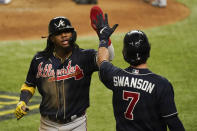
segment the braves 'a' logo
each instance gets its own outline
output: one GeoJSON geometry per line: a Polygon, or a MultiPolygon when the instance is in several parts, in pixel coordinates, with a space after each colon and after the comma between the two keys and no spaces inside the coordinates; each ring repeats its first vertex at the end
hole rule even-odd
{"type": "Polygon", "coordinates": [[[61,26],[65,26],[65,24],[63,20],[61,18],[58,24],[54,23],[54,25],[57,27],[55,28],[59,28],[61,26]]]}
{"type": "Polygon", "coordinates": [[[139,40],[139,41],[128,43],[131,45],[137,47],[139,47],[141,43],[139,43],[143,41],[144,40],[139,40]]]}

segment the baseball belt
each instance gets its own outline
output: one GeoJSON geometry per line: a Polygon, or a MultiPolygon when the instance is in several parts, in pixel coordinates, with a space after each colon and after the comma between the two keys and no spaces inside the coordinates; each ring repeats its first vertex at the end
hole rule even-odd
{"type": "Polygon", "coordinates": [[[82,113],[77,114],[70,117],[66,119],[58,119],[54,116],[46,115],[42,115],[42,117],[44,117],[46,119],[59,124],[65,124],[71,122],[80,117],[86,114],[84,113],[86,112],[82,112],[82,113]]]}

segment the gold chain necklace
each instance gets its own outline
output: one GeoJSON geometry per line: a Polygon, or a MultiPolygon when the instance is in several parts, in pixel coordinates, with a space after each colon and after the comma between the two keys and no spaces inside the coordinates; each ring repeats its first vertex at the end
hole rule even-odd
{"type": "Polygon", "coordinates": [[[60,59],[61,63],[63,63],[67,60],[65,59],[69,59],[67,58],[71,56],[70,55],[73,53],[71,51],[68,55],[68,56],[67,56],[64,58],[63,58],[56,54],[58,53],[54,52],[53,51],[53,55],[59,59],[60,59]]]}

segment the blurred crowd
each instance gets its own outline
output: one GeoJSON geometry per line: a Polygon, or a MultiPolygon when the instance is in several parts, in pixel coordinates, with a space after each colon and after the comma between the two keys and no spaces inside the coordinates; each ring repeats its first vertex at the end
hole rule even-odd
{"type": "Polygon", "coordinates": [[[11,0],[0,0],[0,4],[7,4],[11,2],[11,0]]]}
{"type": "MultiPolygon", "coordinates": [[[[151,2],[152,6],[159,7],[166,7],[167,5],[167,0],[155,0],[151,2]]],[[[143,0],[148,3],[151,1],[149,0],[143,0]]]]}
{"type": "Polygon", "coordinates": [[[97,4],[97,0],[71,0],[77,4],[97,4]]]}
{"type": "MultiPolygon", "coordinates": [[[[151,3],[152,6],[159,7],[166,7],[167,5],[167,0],[155,0],[151,2],[151,0],[144,0],[144,2],[149,3],[151,3]]],[[[98,4],[98,0],[71,0],[77,4],[98,4]]],[[[11,1],[12,0],[0,0],[0,4],[9,4],[11,1]]]]}

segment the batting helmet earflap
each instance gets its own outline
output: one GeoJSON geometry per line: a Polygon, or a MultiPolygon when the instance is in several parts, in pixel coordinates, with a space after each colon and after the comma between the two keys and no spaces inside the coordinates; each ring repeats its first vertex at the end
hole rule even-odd
{"type": "Polygon", "coordinates": [[[150,55],[150,45],[148,41],[148,39],[145,33],[141,31],[137,30],[134,30],[127,33],[126,34],[123,42],[124,44],[122,53],[125,60],[126,61],[130,64],[134,66],[136,66],[145,63],[150,55]]]}
{"type": "Polygon", "coordinates": [[[49,22],[48,29],[49,36],[57,34],[61,32],[72,32],[72,37],[70,41],[72,45],[76,40],[77,34],[74,28],[75,27],[72,27],[71,23],[68,18],[61,16],[57,16],[59,17],[56,17],[50,20],[52,21],[49,22]]]}

